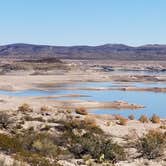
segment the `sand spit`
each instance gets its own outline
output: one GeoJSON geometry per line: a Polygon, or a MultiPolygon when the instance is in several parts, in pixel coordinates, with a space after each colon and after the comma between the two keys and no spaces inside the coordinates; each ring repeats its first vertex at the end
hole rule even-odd
{"type": "MultiPolygon", "coordinates": [[[[13,109],[17,108],[17,107],[23,103],[27,103],[31,105],[35,108],[39,108],[43,105],[48,105],[54,108],[60,109],[58,108],[69,109],[67,108],[74,109],[79,107],[83,107],[87,109],[107,108],[112,109],[130,109],[134,110],[144,108],[144,106],[136,104],[131,104],[124,101],[103,102],[90,101],[76,100],[67,100],[65,101],[61,100],[56,100],[57,97],[58,99],[58,96],[54,97],[53,96],[43,97],[22,97],[10,96],[0,95],[0,99],[3,99],[1,100],[0,101],[0,106],[2,110],[13,109]]],[[[63,97],[65,97],[60,95],[59,97],[63,97]]],[[[72,94],[71,97],[73,96],[72,94]]]]}
{"type": "Polygon", "coordinates": [[[32,89],[46,90],[51,89],[56,89],[64,87],[64,85],[83,82],[116,82],[114,83],[123,82],[129,83],[132,82],[166,82],[166,76],[150,76],[130,75],[131,74],[125,75],[112,75],[108,72],[103,72],[85,71],[79,71],[81,72],[75,71],[71,71],[60,75],[12,75],[1,75],[0,78],[0,90],[10,90],[14,91],[32,89]]]}
{"type": "Polygon", "coordinates": [[[153,87],[151,88],[146,88],[132,87],[124,87],[122,88],[115,88],[111,90],[115,90],[128,91],[140,91],[153,92],[161,92],[165,93],[166,92],[166,88],[153,87]]]}
{"type": "Polygon", "coordinates": [[[85,107],[83,108],[90,109],[102,108],[117,109],[139,109],[144,108],[144,106],[136,104],[131,104],[127,102],[123,101],[106,102],[101,102],[87,101],[79,102],[81,101],[76,102],[78,101],[74,101],[69,107],[70,108],[85,107]]]}

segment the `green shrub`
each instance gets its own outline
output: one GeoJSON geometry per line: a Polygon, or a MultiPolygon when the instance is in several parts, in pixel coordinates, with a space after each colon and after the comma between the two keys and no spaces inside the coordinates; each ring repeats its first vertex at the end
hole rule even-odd
{"type": "Polygon", "coordinates": [[[80,137],[77,137],[76,139],[76,143],[72,144],[72,145],[69,150],[77,157],[79,158],[83,156],[81,155],[90,155],[95,159],[100,160],[101,156],[103,156],[104,160],[110,160],[114,162],[125,159],[125,153],[123,148],[117,144],[112,142],[113,141],[109,139],[105,139],[105,138],[101,136],[97,136],[90,133],[88,133],[80,137]]]}
{"type": "Polygon", "coordinates": [[[162,155],[163,155],[164,151],[166,147],[166,133],[163,133],[159,131],[153,130],[150,131],[145,135],[138,140],[137,145],[138,150],[142,155],[144,157],[150,159],[154,159],[162,155]]]}
{"type": "Polygon", "coordinates": [[[26,133],[22,135],[11,136],[3,134],[0,134],[0,149],[9,154],[16,154],[15,157],[16,160],[28,162],[30,165],[35,166],[50,166],[54,165],[56,166],[56,159],[60,152],[61,152],[58,146],[56,146],[56,144],[54,140],[50,135],[42,133],[43,134],[30,133],[26,133]],[[55,162],[51,162],[46,158],[48,157],[54,159],[55,162]]]}
{"type": "Polygon", "coordinates": [[[77,158],[83,158],[81,157],[85,155],[89,155],[91,156],[99,161],[102,155],[103,156],[104,154],[104,160],[111,160],[112,162],[116,162],[117,160],[121,160],[125,158],[125,153],[123,148],[106,137],[103,132],[99,127],[92,125],[92,126],[84,121],[75,120],[71,122],[62,122],[60,123],[64,125],[65,129],[62,129],[65,131],[63,135],[56,141],[60,143],[61,144],[58,145],[63,146],[69,145],[67,147],[72,154],[77,158]],[[80,132],[82,134],[77,134],[80,132]]]}
{"type": "Polygon", "coordinates": [[[0,134],[0,149],[9,153],[17,152],[18,151],[22,151],[21,143],[19,142],[17,138],[9,136],[10,135],[0,134]]]}
{"type": "Polygon", "coordinates": [[[96,124],[91,118],[91,120],[88,118],[83,119],[85,120],[76,120],[76,119],[69,122],[64,122],[66,121],[59,122],[62,124],[63,124],[65,129],[64,130],[68,131],[72,131],[74,129],[83,129],[87,131],[88,132],[96,133],[99,134],[103,134],[103,132],[96,124]]]}
{"type": "Polygon", "coordinates": [[[29,132],[25,134],[24,135],[19,137],[19,141],[20,141],[22,145],[25,150],[37,153],[45,156],[49,156],[56,157],[60,152],[59,148],[57,147],[53,137],[51,135],[44,133],[35,133],[33,132],[29,133],[29,132]]]}

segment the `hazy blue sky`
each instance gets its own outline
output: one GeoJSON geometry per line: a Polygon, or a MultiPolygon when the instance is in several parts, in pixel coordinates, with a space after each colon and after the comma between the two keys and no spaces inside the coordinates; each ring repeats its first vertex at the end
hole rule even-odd
{"type": "Polygon", "coordinates": [[[166,0],[0,0],[0,45],[11,43],[32,43],[41,44],[64,45],[98,45],[106,43],[122,43],[132,45],[141,45],[149,43],[155,43],[166,44],[166,0]]]}

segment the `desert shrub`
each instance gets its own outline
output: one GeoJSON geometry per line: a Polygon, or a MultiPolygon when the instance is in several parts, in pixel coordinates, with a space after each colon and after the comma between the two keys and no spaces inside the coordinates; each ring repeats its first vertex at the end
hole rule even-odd
{"type": "Polygon", "coordinates": [[[46,120],[41,117],[36,117],[32,119],[34,120],[33,121],[46,122],[46,120]]]}
{"type": "Polygon", "coordinates": [[[135,118],[135,116],[133,115],[129,115],[129,117],[127,117],[131,120],[134,120],[135,118]]]}
{"type": "Polygon", "coordinates": [[[40,108],[40,111],[43,113],[51,112],[52,111],[49,107],[45,106],[44,106],[40,108]]]}
{"type": "Polygon", "coordinates": [[[97,126],[92,126],[88,124],[83,120],[75,120],[77,119],[70,121],[61,121],[57,122],[60,124],[57,126],[56,125],[56,130],[60,130],[59,131],[63,132],[62,136],[56,138],[56,143],[60,146],[65,146],[69,144],[71,144],[75,142],[76,136],[81,136],[86,133],[89,133],[102,135],[103,133],[103,131],[97,126]]]}
{"type": "Polygon", "coordinates": [[[53,118],[49,119],[46,121],[49,123],[57,123],[57,120],[53,118]]]}
{"type": "Polygon", "coordinates": [[[126,125],[127,123],[127,119],[122,117],[120,118],[119,119],[119,120],[118,124],[121,125],[126,125]]]}
{"type": "Polygon", "coordinates": [[[81,108],[76,108],[75,111],[77,114],[83,115],[87,115],[88,114],[87,110],[83,107],[79,107],[81,108]]]}
{"type": "Polygon", "coordinates": [[[26,103],[22,104],[22,105],[18,107],[18,112],[27,113],[28,112],[32,112],[33,111],[32,108],[27,104],[26,103]]]}
{"type": "Polygon", "coordinates": [[[22,125],[20,124],[18,124],[14,127],[17,129],[22,129],[22,125]]]}
{"type": "Polygon", "coordinates": [[[17,152],[18,151],[22,151],[21,145],[17,138],[9,136],[10,135],[0,134],[0,149],[9,153],[17,152]]]}
{"type": "Polygon", "coordinates": [[[101,156],[103,156],[104,160],[110,160],[114,162],[115,162],[119,160],[123,160],[125,157],[125,153],[123,148],[117,144],[112,142],[113,141],[109,139],[105,139],[105,138],[101,136],[97,136],[90,133],[86,133],[85,135],[76,138],[76,142],[74,144],[73,143],[69,149],[75,156],[79,158],[83,156],[81,155],[90,155],[95,159],[100,160],[101,156]]]}
{"type": "Polygon", "coordinates": [[[101,134],[104,132],[96,125],[95,121],[90,118],[86,118],[83,120],[76,120],[76,119],[69,122],[65,122],[63,121],[59,123],[62,123],[64,126],[66,131],[72,131],[74,129],[84,129],[85,131],[99,134],[101,134]]]}
{"type": "Polygon", "coordinates": [[[54,162],[52,163],[49,161],[47,157],[54,159],[56,161],[57,156],[60,154],[60,150],[58,146],[56,144],[52,136],[48,134],[44,133],[38,133],[30,132],[32,133],[27,133],[24,135],[18,138],[24,150],[23,152],[19,153],[19,157],[20,157],[31,165],[36,166],[49,166],[56,165],[54,162]]]}
{"type": "Polygon", "coordinates": [[[141,122],[144,123],[148,123],[149,122],[147,116],[143,115],[139,118],[140,123],[141,122]]]}
{"type": "Polygon", "coordinates": [[[24,115],[24,120],[27,121],[33,121],[33,117],[28,115],[26,115],[25,117],[24,115]]]}
{"type": "Polygon", "coordinates": [[[152,123],[160,123],[160,117],[154,114],[151,118],[152,119],[150,119],[152,123]]]}
{"type": "Polygon", "coordinates": [[[70,113],[71,115],[72,111],[71,109],[67,109],[66,111],[69,115],[70,113]]]}
{"type": "Polygon", "coordinates": [[[53,140],[47,138],[47,137],[44,138],[40,137],[42,138],[38,137],[41,139],[38,139],[34,141],[33,140],[32,148],[34,148],[34,150],[38,153],[40,153],[44,155],[49,155],[50,157],[54,157],[52,156],[56,157],[60,151],[59,149],[55,144],[53,140]]]}
{"type": "Polygon", "coordinates": [[[41,117],[36,117],[34,118],[28,115],[27,115],[23,117],[25,118],[24,119],[27,121],[34,121],[45,122],[45,120],[41,117]]]}
{"type": "Polygon", "coordinates": [[[158,128],[165,130],[166,130],[166,125],[162,125],[158,128]]]}
{"type": "Polygon", "coordinates": [[[142,137],[140,138],[139,139],[137,143],[137,148],[139,152],[140,152],[143,157],[150,159],[154,159],[162,155],[163,155],[164,151],[164,150],[166,147],[166,133],[163,133],[159,131],[153,130],[150,131],[142,137]]]}
{"type": "Polygon", "coordinates": [[[18,137],[19,141],[21,142],[22,146],[26,151],[35,152],[35,153],[43,155],[43,156],[56,157],[60,152],[59,148],[57,147],[53,137],[51,135],[44,133],[35,133],[33,132],[29,133],[29,132],[27,133],[22,136],[18,137]]]}
{"type": "Polygon", "coordinates": [[[89,116],[86,116],[83,121],[86,125],[88,125],[92,127],[92,126],[96,127],[97,126],[96,121],[93,117],[89,116]]]}
{"type": "Polygon", "coordinates": [[[112,141],[111,139],[107,139],[102,130],[98,127],[87,123],[83,120],[82,121],[76,120],[75,120],[71,122],[64,122],[60,124],[63,124],[65,128],[64,130],[64,134],[60,137],[58,142],[59,142],[61,146],[65,146],[68,145],[67,147],[70,153],[75,154],[73,155],[77,158],[83,158],[81,157],[85,155],[89,155],[91,156],[95,159],[100,160],[101,156],[104,156],[104,160],[110,160],[114,162],[124,159],[125,155],[124,149],[120,146],[112,141]]]}
{"type": "Polygon", "coordinates": [[[50,135],[42,133],[43,134],[37,134],[33,132],[29,133],[29,132],[22,135],[11,136],[3,134],[0,134],[0,149],[4,151],[9,154],[11,154],[15,153],[15,159],[25,161],[29,163],[30,165],[35,166],[50,166],[55,165],[54,162],[49,163],[51,162],[46,158],[49,157],[55,159],[52,161],[56,161],[56,158],[60,152],[60,151],[59,147],[55,144],[54,140],[50,135]]]}
{"type": "Polygon", "coordinates": [[[2,128],[6,129],[10,126],[9,125],[13,123],[13,122],[8,114],[7,114],[3,112],[1,112],[0,115],[0,127],[2,130],[2,128]]]}
{"type": "Polygon", "coordinates": [[[127,123],[127,119],[120,115],[115,115],[115,119],[118,120],[117,124],[122,125],[126,125],[127,123]]]}

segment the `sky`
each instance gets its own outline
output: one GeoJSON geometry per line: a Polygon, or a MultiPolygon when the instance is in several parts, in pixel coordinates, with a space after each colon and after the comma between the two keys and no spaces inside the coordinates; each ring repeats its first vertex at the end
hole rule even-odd
{"type": "Polygon", "coordinates": [[[120,43],[135,46],[147,44],[166,44],[166,0],[0,0],[0,45],[15,43],[30,43],[35,44],[58,45],[99,45],[109,43],[120,43]]]}

